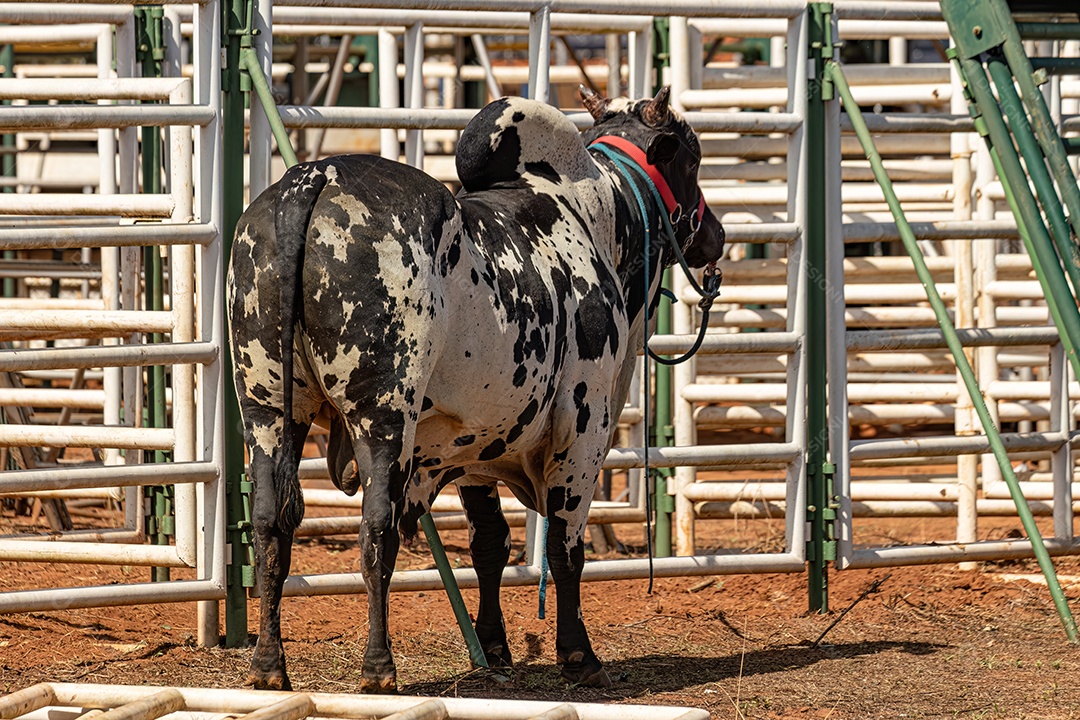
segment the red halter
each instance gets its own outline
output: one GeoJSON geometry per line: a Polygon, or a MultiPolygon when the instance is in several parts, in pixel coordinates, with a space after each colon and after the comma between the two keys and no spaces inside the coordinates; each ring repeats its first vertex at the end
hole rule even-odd
{"type": "MultiPolygon", "coordinates": [[[[615,148],[625,154],[644,170],[655,185],[663,200],[673,222],[677,222],[681,217],[682,211],[681,206],[675,198],[668,184],[656,166],[648,162],[645,152],[635,145],[624,138],[612,135],[606,135],[597,138],[590,145],[601,143],[615,148]]],[[[700,226],[705,208],[704,197],[701,193],[696,211],[696,222],[695,227],[700,226]]]]}

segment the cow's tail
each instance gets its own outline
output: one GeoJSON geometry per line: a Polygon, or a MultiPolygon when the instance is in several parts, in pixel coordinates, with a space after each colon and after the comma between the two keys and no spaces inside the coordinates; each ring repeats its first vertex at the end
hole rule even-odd
{"type": "Polygon", "coordinates": [[[278,247],[280,319],[281,323],[280,340],[281,346],[284,424],[281,450],[273,472],[280,529],[291,533],[300,523],[304,513],[304,503],[299,481],[295,441],[289,427],[293,420],[293,393],[294,335],[301,308],[300,285],[306,236],[313,208],[327,180],[321,165],[306,164],[289,169],[280,182],[274,222],[278,247]]]}

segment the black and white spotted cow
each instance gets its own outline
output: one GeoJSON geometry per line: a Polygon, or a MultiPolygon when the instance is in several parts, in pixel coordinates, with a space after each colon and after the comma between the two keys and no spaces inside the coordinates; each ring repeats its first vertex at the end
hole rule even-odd
{"type": "Polygon", "coordinates": [[[546,104],[518,98],[503,98],[482,109],[461,135],[456,163],[463,189],[456,197],[422,171],[377,157],[356,154],[297,165],[253,202],[238,223],[228,282],[228,302],[238,391],[255,490],[253,516],[261,606],[260,631],[248,682],[259,688],[289,688],[280,634],[280,602],[294,531],[304,514],[297,462],[310,425],[321,415],[330,426],[329,465],[334,482],[349,495],[363,487],[363,519],[359,540],[369,603],[369,631],[360,691],[394,692],[397,680],[387,627],[388,589],[401,539],[409,540],[441,487],[456,482],[470,526],[470,548],[481,591],[475,631],[492,666],[511,664],[499,599],[500,576],[509,556],[509,534],[495,487],[502,481],[524,504],[549,518],[547,554],[557,593],[557,658],[568,681],[592,685],[611,684],[590,645],[580,611],[583,535],[594,486],[626,398],[636,353],[644,343],[646,291],[655,302],[662,268],[674,262],[660,217],[668,213],[689,265],[699,267],[721,256],[725,234],[697,188],[700,145],[688,124],[668,107],[667,88],[651,100],[606,99],[582,90],[596,125],[581,135],[562,113],[546,104]],[[653,172],[665,194],[662,206],[644,186],[644,216],[624,171],[589,143],[602,141],[653,172]],[[644,276],[645,252],[651,253],[650,278],[644,276]],[[644,247],[647,225],[653,247],[644,247]]]}

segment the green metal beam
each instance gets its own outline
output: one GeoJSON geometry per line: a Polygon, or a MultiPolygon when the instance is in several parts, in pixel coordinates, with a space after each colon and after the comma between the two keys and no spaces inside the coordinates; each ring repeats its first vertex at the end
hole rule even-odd
{"type": "Polygon", "coordinates": [[[286,167],[292,167],[298,163],[297,156],[292,146],[289,136],[278,111],[268,83],[264,75],[257,55],[254,49],[250,47],[246,47],[241,50],[240,59],[244,70],[249,78],[267,118],[273,135],[278,144],[278,148],[286,167]]]}
{"type": "MultiPolygon", "coordinates": [[[[222,92],[224,166],[223,189],[223,273],[228,271],[232,240],[238,220],[244,209],[244,122],[245,99],[240,60],[243,38],[250,42],[252,10],[252,0],[225,0],[222,4],[222,43],[225,59],[221,82],[222,92]]],[[[247,588],[250,581],[250,518],[249,495],[244,492],[244,447],[241,416],[235,391],[224,392],[224,453],[227,512],[227,538],[232,551],[227,576],[227,594],[225,604],[226,626],[225,647],[246,646],[248,637],[247,588]]],[[[229,337],[225,335],[222,352],[226,363],[226,385],[232,386],[233,371],[230,359],[229,337]]]]}
{"type": "Polygon", "coordinates": [[[835,559],[835,547],[830,541],[829,496],[832,483],[832,466],[828,464],[829,431],[827,395],[827,359],[829,348],[827,329],[827,288],[822,280],[825,276],[827,243],[825,132],[825,100],[832,100],[822,62],[832,56],[831,15],[833,7],[831,3],[812,3],[809,16],[809,57],[816,76],[810,80],[805,134],[808,140],[807,221],[805,248],[808,277],[817,279],[806,283],[807,413],[806,425],[808,442],[807,471],[807,520],[810,532],[807,547],[809,598],[810,611],[828,612],[828,561],[835,559]]]}
{"type": "Polygon", "coordinates": [[[1059,254],[1063,259],[1066,272],[1071,280],[1075,298],[1080,290],[1080,249],[1072,240],[1069,225],[1052,179],[1046,167],[1043,152],[1036,140],[1014,85],[1012,76],[1006,63],[999,53],[990,52],[986,64],[998,93],[1001,108],[1008,119],[1008,126],[1024,159],[1025,166],[1037,193],[1038,199],[1049,222],[1052,238],[1059,254]]]}
{"type": "Polygon", "coordinates": [[[1066,355],[1075,372],[1080,376],[1080,356],[1077,351],[1080,346],[1080,311],[1070,291],[1050,236],[1043,222],[1023,168],[993,94],[982,65],[974,59],[960,60],[960,70],[965,93],[969,95],[969,108],[979,130],[987,140],[1000,166],[999,173],[1012,198],[1010,205],[1019,223],[1022,218],[1030,239],[1030,255],[1046,299],[1050,314],[1059,330],[1066,355]]]}
{"type": "Polygon", "coordinates": [[[829,61],[825,70],[838,91],[876,179],[884,194],[901,236],[902,241],[915,266],[916,272],[925,289],[938,322],[979,418],[1001,472],[1007,484],[1026,533],[1032,544],[1034,554],[1045,577],[1055,605],[1069,641],[1077,643],[1077,628],[1056,574],[1053,564],[1012,467],[1002,439],[986,405],[973,370],[921,251],[913,231],[905,216],[861,112],[851,93],[840,65],[829,61]]]}
{"type": "MultiPolygon", "coordinates": [[[[1080,188],[1068,160],[1067,153],[1045,100],[1036,82],[1035,72],[1025,52],[1020,34],[1012,20],[1010,10],[1005,0],[983,0],[1000,19],[1005,29],[1006,40],[1002,46],[1002,52],[1019,86],[1023,102],[1030,116],[1035,136],[1045,155],[1050,169],[1069,213],[1070,222],[1076,236],[1080,238],[1080,188]]],[[[1066,263],[1071,260],[1065,256],[1066,263]]]]}
{"type": "Polygon", "coordinates": [[[431,514],[425,514],[420,519],[420,523],[436,562],[437,567],[456,619],[462,631],[473,664],[479,667],[489,667],[462,596],[458,585],[431,514]]]}

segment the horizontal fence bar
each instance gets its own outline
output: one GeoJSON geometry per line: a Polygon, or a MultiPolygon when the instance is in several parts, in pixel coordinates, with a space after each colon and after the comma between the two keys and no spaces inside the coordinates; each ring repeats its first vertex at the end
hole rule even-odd
{"type": "Polygon", "coordinates": [[[0,447],[24,447],[28,446],[139,449],[173,451],[175,443],[174,430],[169,428],[140,428],[117,426],[57,426],[0,424],[0,447]]]}
{"type": "Polygon", "coordinates": [[[1054,39],[1061,40],[1080,39],[1080,23],[1063,22],[1059,23],[1041,22],[1016,22],[1016,28],[1023,39],[1054,39]]]}
{"type": "MultiPolygon", "coordinates": [[[[723,334],[706,332],[698,353],[705,354],[749,353],[793,353],[799,348],[800,340],[798,334],[787,332],[757,333],[727,333],[723,334]]],[[[680,354],[688,351],[697,339],[696,333],[686,335],[654,335],[649,340],[649,348],[658,354],[680,354]]]]}
{"type": "Polygon", "coordinates": [[[66,588],[53,588],[42,590],[20,590],[0,593],[0,613],[40,612],[108,606],[124,606],[223,599],[226,593],[224,588],[211,580],[189,580],[164,582],[66,588]]]}
{"type": "Polygon", "coordinates": [[[0,27],[0,44],[31,43],[46,43],[92,41],[96,41],[103,32],[112,30],[107,24],[81,24],[64,26],[8,26],[0,27]]]}
{"type": "Polygon", "coordinates": [[[0,494],[93,488],[105,488],[211,482],[217,479],[218,471],[213,462],[192,462],[188,463],[162,463],[135,465],[76,466],[9,471],[0,474],[0,494]]]}
{"type": "MultiPolygon", "coordinates": [[[[947,348],[942,331],[935,329],[894,330],[852,331],[847,332],[846,344],[848,352],[862,352],[947,348]]],[[[962,346],[969,347],[1044,345],[1055,345],[1061,340],[1054,326],[1039,327],[1009,327],[956,329],[962,346]]]]}
{"type": "Polygon", "coordinates": [[[146,104],[142,105],[99,105],[71,106],[55,105],[9,106],[0,115],[0,130],[6,131],[23,130],[72,130],[150,126],[207,126],[215,120],[215,112],[210,106],[169,104],[165,105],[146,104]]]}
{"type": "Polygon", "coordinates": [[[167,333],[173,331],[174,317],[170,311],[80,310],[0,310],[0,337],[7,335],[74,331],[78,331],[80,337],[98,336],[111,334],[121,335],[139,332],[154,332],[167,333]]]}
{"type": "Polygon", "coordinates": [[[106,392],[102,389],[82,389],[56,388],[48,389],[31,387],[9,388],[0,387],[0,406],[31,406],[37,408],[75,408],[100,410],[103,406],[106,392]]]}
{"type": "MultiPolygon", "coordinates": [[[[534,13],[548,7],[552,13],[610,14],[614,15],[655,14],[661,9],[651,0],[399,0],[365,0],[361,3],[356,0],[279,0],[279,5],[351,8],[361,7],[419,10],[447,10],[480,11],[496,10],[534,13]]],[[[717,17],[788,18],[796,16],[806,9],[803,0],[755,0],[752,4],[739,0],[666,0],[661,8],[665,15],[693,17],[717,17]]],[[[934,3],[913,3],[913,5],[931,5],[934,3]]],[[[942,16],[938,10],[938,20],[942,16]]]]}
{"type": "MultiPolygon", "coordinates": [[[[872,133],[937,133],[970,132],[974,131],[974,121],[967,115],[911,113],[874,113],[865,115],[864,120],[872,133]]],[[[840,119],[842,131],[849,132],[855,131],[847,113],[842,113],[840,119]]],[[[881,92],[887,92],[887,88],[881,88],[881,92]]],[[[853,87],[853,92],[857,92],[858,88],[853,87]]]]}
{"type": "MultiPolygon", "coordinates": [[[[877,426],[899,424],[916,426],[940,424],[952,425],[956,419],[955,400],[950,404],[905,403],[849,406],[848,417],[852,425],[873,425],[877,426]]],[[[781,427],[785,425],[787,416],[785,407],[781,405],[753,405],[719,406],[708,405],[697,408],[693,418],[700,429],[717,429],[771,427],[781,427]]],[[[1047,402],[999,402],[997,408],[999,422],[1015,422],[1025,420],[1046,420],[1050,418],[1050,407],[1047,402]]],[[[1080,404],[1072,414],[1080,419],[1080,404]]]]}
{"type": "MultiPolygon", "coordinates": [[[[863,549],[854,550],[846,567],[853,569],[959,562],[983,560],[1001,560],[1034,557],[1030,540],[1007,540],[1003,541],[983,541],[963,544],[957,543],[945,543],[938,545],[916,545],[887,548],[863,549]]],[[[1059,542],[1052,538],[1048,538],[1043,541],[1050,555],[1080,554],[1080,540],[1068,544],[1059,542]]]]}
{"type": "MultiPolygon", "coordinates": [[[[770,572],[803,572],[805,561],[793,554],[774,553],[770,554],[739,554],[660,558],[653,558],[654,577],[685,577],[690,576],[770,572]]],[[[340,573],[319,575],[290,575],[285,583],[284,596],[305,596],[365,592],[366,588],[361,573],[340,573]]],[[[622,560],[590,561],[585,563],[582,573],[582,581],[640,579],[649,577],[649,562],[647,558],[622,560]]],[[[394,572],[391,582],[391,591],[428,591],[443,588],[437,569],[394,572]]],[[[504,569],[502,580],[503,587],[537,585],[540,578],[540,569],[532,566],[511,566],[504,569]]],[[[454,576],[460,588],[477,588],[476,574],[472,568],[454,569],[454,576]]]]}
{"type": "MultiPolygon", "coordinates": [[[[885,459],[897,459],[932,456],[950,456],[970,454],[985,454],[990,452],[989,438],[984,435],[967,436],[921,437],[880,440],[856,440],[851,443],[850,460],[885,459]]],[[[1006,451],[1054,451],[1069,440],[1068,433],[1061,432],[1000,433],[1006,451]]]]}
{"type": "Polygon", "coordinates": [[[0,248],[16,250],[97,247],[118,247],[168,245],[193,245],[208,246],[217,239],[219,232],[214,225],[197,223],[187,224],[144,223],[134,225],[94,227],[61,226],[45,228],[0,228],[0,248]]]}
{"type": "MultiPolygon", "coordinates": [[[[285,6],[276,3],[272,11],[275,34],[279,23],[304,24],[346,25],[358,22],[375,27],[390,25],[407,27],[422,22],[426,27],[482,29],[506,29],[527,32],[530,15],[520,12],[472,11],[449,10],[433,11],[365,7],[362,16],[358,18],[352,10],[338,7],[285,6]]],[[[551,15],[551,30],[578,32],[641,31],[647,28],[651,29],[652,17],[648,15],[593,15],[556,12],[551,15]]],[[[190,20],[190,13],[180,13],[183,20],[190,20]]]]}
{"type": "MultiPolygon", "coordinates": [[[[285,127],[300,129],[323,128],[370,128],[429,129],[462,130],[478,111],[470,109],[409,108],[376,108],[327,106],[309,107],[284,105],[278,107],[285,127]]],[[[802,125],[802,118],[788,113],[704,113],[692,112],[686,114],[686,119],[697,132],[790,133],[802,125]]],[[[594,119],[586,112],[573,112],[567,116],[581,130],[593,125],[594,119]]]]}
{"type": "MultiPolygon", "coordinates": [[[[871,501],[852,501],[851,506],[851,517],[899,518],[904,517],[956,517],[958,503],[951,501],[888,501],[871,501]]],[[[786,504],[781,501],[739,500],[730,502],[716,501],[697,503],[694,507],[696,517],[703,519],[735,519],[776,518],[783,515],[786,504]]],[[[1016,517],[1018,512],[1012,500],[997,500],[977,499],[976,503],[977,513],[985,517],[1016,517]]],[[[1053,513],[1053,502],[1031,501],[1026,504],[1034,516],[1051,517],[1053,513]]],[[[1073,503],[1074,512],[1080,512],[1080,500],[1073,503]]]]}
{"type": "Polygon", "coordinates": [[[94,99],[167,100],[172,93],[182,86],[191,82],[185,78],[148,78],[37,78],[33,79],[15,78],[0,78],[0,99],[11,100],[90,100],[94,99]]]}
{"type": "MultiPolygon", "coordinates": [[[[950,31],[945,21],[922,21],[915,18],[900,17],[887,20],[864,20],[839,17],[839,38],[880,39],[889,39],[893,37],[903,37],[909,39],[948,40],[950,31]]],[[[787,24],[781,19],[713,18],[691,19],[691,25],[705,34],[736,38],[781,37],[785,35],[787,24]]]]}
{"type": "MultiPolygon", "coordinates": [[[[116,215],[124,217],[147,217],[168,218],[174,210],[173,198],[168,194],[112,195],[99,195],[72,193],[29,194],[23,193],[0,193],[0,215],[116,215]]],[[[5,107],[5,113],[0,113],[0,127],[11,128],[3,125],[3,118],[7,115],[5,107]]]]}
{"type": "Polygon", "coordinates": [[[131,19],[133,4],[126,3],[111,7],[103,3],[81,7],[75,4],[0,2],[0,23],[17,24],[42,24],[55,25],[61,23],[98,23],[123,24],[131,19]]]}
{"type": "Polygon", "coordinates": [[[877,21],[895,20],[914,21],[942,21],[943,17],[940,4],[936,2],[912,0],[834,0],[833,5],[838,17],[853,19],[877,21]]]}
{"type": "MultiPolygon", "coordinates": [[[[763,443],[759,444],[744,444],[650,448],[648,454],[650,466],[654,468],[684,466],[688,467],[741,466],[765,462],[789,463],[798,457],[801,451],[795,443],[763,443]]],[[[603,466],[606,469],[631,469],[644,467],[645,450],[641,448],[611,448],[603,466]]]]}
{"type": "Polygon", "coordinates": [[[132,565],[171,567],[189,567],[179,557],[174,546],[158,545],[102,544],[30,539],[0,539],[0,562],[36,562],[86,564],[132,565]]]}
{"type": "Polygon", "coordinates": [[[798,240],[801,234],[800,225],[793,223],[724,223],[724,229],[727,243],[739,242],[755,244],[780,243],[789,244],[798,240]]]}
{"type": "MultiPolygon", "coordinates": [[[[1011,220],[987,220],[985,221],[956,221],[916,222],[910,224],[918,239],[936,240],[1019,239],[1015,222],[1011,220]]],[[[898,241],[901,237],[894,222],[875,223],[858,222],[843,224],[843,237],[845,243],[858,242],[883,242],[898,241]]]]}
{"type": "Polygon", "coordinates": [[[156,365],[189,364],[208,364],[218,359],[219,349],[215,343],[198,342],[194,343],[167,343],[148,345],[105,346],[32,349],[0,349],[0,372],[10,372],[102,367],[134,367],[156,365]]]}

